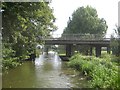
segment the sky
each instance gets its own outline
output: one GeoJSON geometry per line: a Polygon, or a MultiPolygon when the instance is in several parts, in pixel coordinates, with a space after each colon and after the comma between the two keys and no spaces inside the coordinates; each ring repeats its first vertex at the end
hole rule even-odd
{"type": "Polygon", "coordinates": [[[67,21],[69,20],[69,16],[70,18],[72,14],[78,7],[84,6],[88,6],[87,5],[91,6],[97,10],[98,16],[100,18],[104,18],[106,20],[108,27],[107,34],[109,37],[111,33],[112,34],[114,30],[112,30],[116,28],[115,24],[116,25],[118,25],[118,3],[120,0],[52,0],[52,2],[50,6],[55,10],[53,11],[55,18],[56,16],[56,20],[55,24],[58,28],[58,30],[53,33],[56,34],[62,34],[62,33],[64,29],[67,25],[67,21]]]}

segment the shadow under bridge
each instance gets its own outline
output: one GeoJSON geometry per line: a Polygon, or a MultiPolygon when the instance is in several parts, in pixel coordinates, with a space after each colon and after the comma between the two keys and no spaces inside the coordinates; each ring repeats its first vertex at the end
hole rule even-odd
{"type": "Polygon", "coordinates": [[[102,47],[106,47],[107,48],[107,52],[110,53],[110,38],[106,38],[105,36],[98,34],[88,34],[90,35],[81,34],[83,35],[79,34],[64,34],[59,37],[51,37],[53,36],[47,37],[43,37],[39,39],[42,40],[45,42],[45,45],[65,45],[66,47],[66,56],[70,57],[71,55],[72,50],[71,50],[74,44],[75,45],[88,45],[90,48],[90,55],[92,55],[92,51],[93,47],[95,47],[95,51],[96,57],[100,57],[101,55],[101,49],[102,47]]]}

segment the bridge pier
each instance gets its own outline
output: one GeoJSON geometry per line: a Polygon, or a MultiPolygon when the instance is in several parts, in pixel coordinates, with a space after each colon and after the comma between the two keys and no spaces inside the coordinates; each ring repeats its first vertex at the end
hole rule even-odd
{"type": "Polygon", "coordinates": [[[71,49],[72,45],[70,44],[71,45],[66,45],[66,56],[69,57],[71,56],[71,52],[72,50],[71,49]]]}
{"type": "Polygon", "coordinates": [[[110,54],[110,46],[108,46],[107,49],[107,53],[110,54]]]}
{"type": "Polygon", "coordinates": [[[90,56],[92,56],[92,51],[93,47],[90,47],[90,56]]]}
{"type": "Polygon", "coordinates": [[[96,51],[95,49],[96,53],[96,57],[100,57],[101,55],[101,46],[96,46],[96,51]]]}
{"type": "MultiPolygon", "coordinates": [[[[72,35],[68,34],[70,35],[65,36],[67,35],[62,35],[62,37],[58,38],[49,38],[43,39],[41,40],[45,41],[45,45],[66,45],[66,56],[70,57],[71,56],[73,51],[74,51],[74,48],[72,48],[75,44],[77,47],[77,51],[83,51],[87,50],[88,51],[83,53],[91,55],[93,54],[92,50],[94,46],[95,48],[96,57],[100,57],[101,55],[101,47],[108,47],[107,50],[108,53],[110,53],[110,47],[109,49],[110,41],[110,40],[103,39],[102,36],[101,38],[99,34],[97,39],[96,37],[95,39],[96,35],[95,36],[93,35],[89,36],[91,37],[87,39],[88,38],[84,38],[83,34],[81,38],[77,36],[81,36],[79,35],[74,34],[76,35],[72,35]],[[82,46],[83,45],[87,47],[82,48],[82,49],[77,46],[78,45],[82,46]],[[88,47],[89,46],[91,47],[88,47]]],[[[48,51],[47,49],[46,51],[48,51]]]]}

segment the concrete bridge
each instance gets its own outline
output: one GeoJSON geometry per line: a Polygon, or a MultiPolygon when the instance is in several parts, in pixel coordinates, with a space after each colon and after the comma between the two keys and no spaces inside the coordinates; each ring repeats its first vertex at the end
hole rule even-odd
{"type": "Polygon", "coordinates": [[[48,38],[43,37],[41,40],[45,41],[45,45],[65,45],[66,47],[66,56],[70,57],[72,52],[72,50],[71,50],[74,44],[75,45],[89,45],[90,49],[90,55],[92,55],[92,50],[94,46],[95,48],[96,57],[100,57],[101,55],[101,48],[103,47],[107,47],[107,52],[110,53],[110,38],[105,38],[104,36],[95,34],[93,35],[94,34],[90,35],[86,35],[74,34],[70,35],[72,34],[66,34],[68,35],[63,35],[60,37],[52,38],[54,37],[46,37],[48,38]]]}

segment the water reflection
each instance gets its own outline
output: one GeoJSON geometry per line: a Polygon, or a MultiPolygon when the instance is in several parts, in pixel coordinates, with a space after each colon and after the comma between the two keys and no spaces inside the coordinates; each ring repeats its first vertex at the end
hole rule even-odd
{"type": "Polygon", "coordinates": [[[49,51],[48,55],[45,53],[43,53],[43,54],[38,57],[40,58],[36,58],[35,63],[35,67],[37,75],[36,73],[36,76],[39,83],[40,79],[40,78],[44,79],[44,82],[46,82],[44,86],[42,87],[46,87],[59,88],[64,87],[62,88],[67,88],[68,86],[66,85],[69,81],[67,77],[65,76],[60,76],[61,72],[61,61],[58,55],[56,54],[58,53],[50,52],[49,51]]]}
{"type": "Polygon", "coordinates": [[[49,52],[48,55],[44,52],[44,53],[37,58],[36,57],[35,64],[35,68],[37,69],[41,69],[45,70],[45,71],[49,69],[49,70],[53,70],[56,69],[57,70],[61,68],[61,60],[57,54],[58,53],[53,52],[55,53],[52,52],[49,52]]]}
{"type": "Polygon", "coordinates": [[[37,58],[36,58],[35,62],[31,62],[31,61],[26,62],[22,65],[14,69],[9,70],[8,73],[4,73],[3,78],[3,87],[6,88],[67,88],[71,85],[68,86],[68,83],[70,83],[69,78],[65,75],[60,75],[62,72],[61,68],[62,69],[61,65],[62,65],[61,61],[58,55],[56,54],[58,53],[50,52],[49,52],[47,56],[46,53],[44,53],[37,58]]]}

